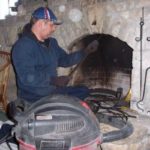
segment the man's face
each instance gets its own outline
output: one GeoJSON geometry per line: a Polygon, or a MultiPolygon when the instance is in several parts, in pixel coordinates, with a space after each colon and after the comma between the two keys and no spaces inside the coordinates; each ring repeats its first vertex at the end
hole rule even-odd
{"type": "Polygon", "coordinates": [[[56,26],[57,25],[53,24],[54,23],[48,20],[42,20],[41,25],[41,35],[44,40],[50,37],[52,33],[56,30],[56,26]]]}

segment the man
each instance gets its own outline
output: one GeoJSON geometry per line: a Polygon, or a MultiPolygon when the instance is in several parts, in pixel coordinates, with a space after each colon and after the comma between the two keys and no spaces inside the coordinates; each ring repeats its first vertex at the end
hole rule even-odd
{"type": "Polygon", "coordinates": [[[68,77],[63,76],[59,77],[57,75],[57,67],[69,67],[73,65],[77,64],[83,59],[90,53],[95,51],[98,46],[98,42],[94,41],[90,44],[84,50],[80,50],[71,54],[67,54],[58,44],[56,39],[51,37],[52,33],[55,31],[57,26],[61,24],[61,23],[50,9],[46,7],[40,7],[35,10],[32,15],[30,23],[26,26],[24,31],[22,35],[16,42],[13,47],[12,52],[12,59],[16,75],[18,90],[18,97],[25,100],[29,102],[34,102],[38,100],[43,97],[47,96],[51,94],[66,94],[78,97],[78,98],[83,99],[88,96],[89,92],[87,87],[67,87],[66,85],[69,81],[68,77]]]}

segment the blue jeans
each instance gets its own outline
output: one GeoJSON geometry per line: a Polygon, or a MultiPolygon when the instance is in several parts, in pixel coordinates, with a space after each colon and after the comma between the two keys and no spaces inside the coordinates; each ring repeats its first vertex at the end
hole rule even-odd
{"type": "Polygon", "coordinates": [[[55,89],[54,94],[60,94],[73,96],[77,97],[82,100],[83,100],[87,97],[89,96],[89,92],[90,92],[88,88],[84,86],[73,86],[75,87],[71,86],[67,86],[69,87],[60,87],[56,88],[56,91],[55,89]]]}

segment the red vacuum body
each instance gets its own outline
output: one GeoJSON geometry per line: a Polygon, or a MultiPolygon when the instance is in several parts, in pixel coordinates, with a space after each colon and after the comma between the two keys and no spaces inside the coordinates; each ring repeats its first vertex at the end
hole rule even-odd
{"type": "Polygon", "coordinates": [[[98,150],[98,145],[102,143],[102,135],[99,128],[99,123],[97,119],[93,113],[84,102],[80,101],[78,98],[61,95],[55,95],[43,98],[30,106],[26,111],[20,113],[15,117],[17,124],[13,131],[14,132],[19,143],[19,150],[98,150]]]}

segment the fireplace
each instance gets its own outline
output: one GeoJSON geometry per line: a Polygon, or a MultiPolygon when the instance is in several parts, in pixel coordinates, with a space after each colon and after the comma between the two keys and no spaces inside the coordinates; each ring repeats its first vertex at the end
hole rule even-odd
{"type": "MultiPolygon", "coordinates": [[[[113,90],[117,90],[118,88],[122,88],[123,90],[123,95],[126,95],[129,90],[130,90],[131,86],[132,61],[132,57],[133,49],[125,42],[116,37],[114,37],[111,35],[106,34],[102,34],[96,33],[98,34],[93,34],[85,35],[77,39],[71,43],[68,49],[71,51],[86,47],[90,42],[94,40],[98,40],[99,42],[99,46],[96,52],[92,53],[83,60],[74,72],[73,74],[73,78],[70,83],[72,85],[85,85],[89,87],[90,88],[103,88],[113,90]]],[[[73,67],[72,70],[74,69],[73,67]]]]}

